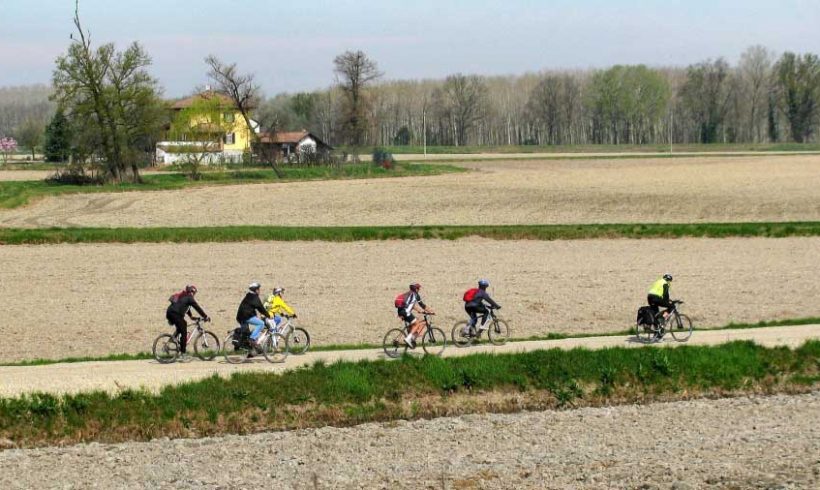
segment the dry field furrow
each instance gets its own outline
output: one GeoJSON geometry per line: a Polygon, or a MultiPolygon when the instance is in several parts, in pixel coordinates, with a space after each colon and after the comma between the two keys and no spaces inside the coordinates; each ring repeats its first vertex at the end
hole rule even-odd
{"type": "Polygon", "coordinates": [[[304,489],[327,488],[536,488],[564,489],[587,488],[671,488],[675,489],[716,488],[804,489],[820,487],[820,393],[802,395],[689,401],[571,410],[477,415],[362,425],[349,428],[325,428],[190,440],[157,440],[143,443],[95,444],[0,452],[0,486],[7,489],[113,487],[144,488],[249,488],[265,486],[304,489]]]}
{"type": "Polygon", "coordinates": [[[421,281],[425,298],[439,313],[437,323],[446,330],[463,315],[461,293],[480,277],[490,278],[494,297],[503,305],[502,315],[510,321],[515,337],[542,335],[552,332],[581,333],[605,332],[629,327],[650,283],[666,270],[674,274],[673,296],[687,300],[683,308],[700,326],[820,315],[820,305],[805,291],[816,282],[820,260],[820,238],[748,239],[685,239],[671,240],[496,241],[480,239],[332,243],[322,242],[253,242],[214,244],[109,244],[0,247],[0,297],[2,301],[0,361],[148,351],[155,335],[168,330],[163,316],[169,294],[189,282],[200,287],[199,299],[215,321],[210,328],[223,333],[232,327],[237,306],[249,281],[260,280],[266,291],[278,284],[287,288],[286,297],[299,310],[301,323],[310,330],[316,343],[379,343],[388,327],[399,326],[391,301],[411,281],[421,281]]]}
{"type": "Polygon", "coordinates": [[[699,157],[675,159],[651,159],[512,161],[464,163],[474,171],[462,174],[391,179],[301,182],[200,188],[175,191],[71,195],[45,199],[23,208],[0,211],[0,227],[84,226],[131,227],[181,226],[266,225],[312,226],[449,224],[454,225],[625,222],[703,222],[820,220],[820,155],[757,157],[699,157]]]}

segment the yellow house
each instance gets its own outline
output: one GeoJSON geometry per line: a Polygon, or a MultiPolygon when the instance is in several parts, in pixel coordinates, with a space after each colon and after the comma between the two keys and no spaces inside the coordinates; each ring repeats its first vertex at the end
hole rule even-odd
{"type": "MultiPolygon", "coordinates": [[[[219,161],[226,162],[239,162],[251,149],[251,131],[241,113],[231,99],[223,94],[209,90],[179,100],[170,105],[175,117],[182,111],[192,106],[199,101],[216,99],[219,103],[220,120],[218,124],[212,124],[216,121],[191,119],[192,133],[196,132],[209,131],[209,127],[216,127],[222,138],[215,138],[215,144],[202,149],[208,153],[207,162],[212,163],[219,161]]],[[[164,164],[174,164],[185,154],[174,150],[185,147],[191,147],[190,139],[183,134],[180,141],[162,141],[157,143],[156,150],[157,163],[164,164]]],[[[251,119],[251,126],[254,132],[259,133],[259,124],[251,119]]]]}

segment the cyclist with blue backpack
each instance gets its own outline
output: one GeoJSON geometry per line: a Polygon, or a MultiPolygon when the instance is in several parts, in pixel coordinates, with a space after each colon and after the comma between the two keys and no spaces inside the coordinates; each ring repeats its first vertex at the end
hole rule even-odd
{"type": "Polygon", "coordinates": [[[488,311],[487,306],[494,309],[500,309],[501,307],[490,296],[486,291],[490,283],[485,279],[478,280],[478,288],[474,288],[470,289],[464,293],[463,298],[465,305],[465,310],[468,314],[470,319],[462,332],[466,335],[475,327],[478,315],[482,315],[479,329],[486,323],[488,311]]]}

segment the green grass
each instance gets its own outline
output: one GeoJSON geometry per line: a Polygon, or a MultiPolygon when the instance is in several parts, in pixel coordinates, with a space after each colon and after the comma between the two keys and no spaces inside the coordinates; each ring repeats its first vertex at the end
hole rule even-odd
{"type": "Polygon", "coordinates": [[[28,229],[0,228],[0,244],[111,243],[167,242],[178,243],[235,242],[256,240],[279,241],[320,241],[343,242],[371,240],[414,239],[440,239],[451,240],[474,236],[498,240],[563,240],[628,238],[632,239],[698,237],[718,238],[733,237],[805,237],[820,236],[820,222],[761,222],[755,223],[645,224],[528,225],[490,226],[441,226],[327,227],[239,226],[213,227],[99,228],[50,228],[28,229]]]}
{"type": "Polygon", "coordinates": [[[159,437],[198,436],[327,425],[346,425],[371,421],[434,416],[440,413],[461,413],[477,410],[474,405],[448,401],[450,397],[490,393],[544,394],[540,408],[619,403],[657,398],[728,392],[772,392],[811,388],[818,380],[820,341],[810,341],[798,349],[766,348],[745,341],[710,347],[686,346],[674,349],[644,348],[549,350],[497,355],[480,354],[457,358],[408,357],[396,362],[378,361],[323,363],[283,373],[234,373],[228,380],[218,377],[167,387],[157,394],[129,389],[114,395],[101,392],[59,396],[38,393],[15,398],[0,399],[0,435],[22,445],[98,441],[143,440],[159,437]],[[412,402],[420,399],[432,400],[424,405],[412,402]]]}
{"type": "MultiPolygon", "coordinates": [[[[546,145],[542,146],[530,145],[474,146],[427,146],[427,154],[447,154],[508,153],[668,153],[670,149],[669,145],[653,144],[655,145],[546,145]]],[[[747,144],[677,144],[673,146],[674,152],[781,152],[804,151],[820,151],[820,144],[777,143],[773,144],[747,144]]],[[[386,151],[395,154],[423,154],[424,150],[423,146],[414,146],[385,146],[386,151]]]]}
{"type": "MultiPolygon", "coordinates": [[[[0,366],[31,366],[64,363],[92,362],[101,361],[120,361],[145,360],[154,358],[150,352],[129,354],[123,353],[97,357],[73,357],[58,359],[36,359],[5,363],[0,363],[0,366]]],[[[807,317],[803,318],[788,319],[750,323],[730,323],[724,326],[712,327],[700,329],[714,331],[734,329],[747,329],[786,326],[811,325],[820,324],[820,317],[807,317]]],[[[544,335],[538,335],[521,338],[511,338],[509,342],[542,341],[599,337],[624,336],[634,335],[634,331],[630,327],[622,330],[598,333],[569,334],[558,332],[554,332],[544,335]]],[[[354,344],[341,344],[311,345],[310,352],[327,352],[347,350],[357,350],[382,349],[382,344],[366,343],[358,343],[354,344]]],[[[486,339],[475,343],[475,345],[489,343],[486,339]]],[[[446,335],[450,334],[450,327],[444,328],[446,335]]]]}
{"type": "Polygon", "coordinates": [[[24,205],[37,198],[65,194],[111,192],[150,191],[172,190],[202,186],[282,182],[311,180],[354,179],[432,175],[466,171],[462,168],[446,165],[415,164],[407,163],[390,170],[368,164],[347,164],[336,170],[326,167],[283,168],[284,176],[281,180],[270,169],[236,170],[217,172],[204,172],[200,180],[192,181],[186,175],[179,173],[157,173],[143,175],[144,184],[131,183],[83,186],[51,184],[44,181],[16,181],[0,182],[0,208],[12,208],[24,205]]]}

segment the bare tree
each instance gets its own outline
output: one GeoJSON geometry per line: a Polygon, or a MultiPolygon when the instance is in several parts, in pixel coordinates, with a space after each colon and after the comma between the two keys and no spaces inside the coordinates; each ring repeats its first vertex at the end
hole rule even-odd
{"type": "MultiPolygon", "coordinates": [[[[236,63],[227,64],[210,54],[205,60],[210,69],[207,75],[216,83],[217,91],[229,97],[240,112],[245,122],[251,143],[252,150],[261,147],[259,135],[256,131],[251,119],[251,111],[258,106],[261,99],[261,88],[254,80],[254,74],[240,74],[236,63]]],[[[259,154],[281,179],[284,175],[276,163],[275,158],[268,158],[268,154],[263,152],[259,154]]],[[[276,132],[276,126],[273,121],[269,121],[269,127],[260,126],[272,134],[276,132]]]]}
{"type": "Polygon", "coordinates": [[[355,148],[363,145],[368,123],[367,111],[368,107],[368,101],[365,95],[365,90],[368,85],[383,74],[379,71],[375,61],[367,57],[366,53],[359,51],[347,51],[334,59],[334,71],[337,76],[337,84],[343,95],[341,128],[345,142],[355,148]]]}
{"type": "Polygon", "coordinates": [[[439,93],[441,107],[449,119],[453,129],[454,144],[458,146],[466,144],[467,134],[483,117],[482,110],[486,101],[487,87],[481,78],[475,75],[468,76],[461,74],[455,74],[447,77],[439,93]]]}
{"type": "Polygon", "coordinates": [[[768,49],[759,45],[749,47],[742,55],[738,68],[744,85],[745,101],[748,105],[748,129],[750,138],[755,142],[760,142],[763,138],[762,129],[766,114],[767,94],[770,88],[772,67],[774,56],[768,49]]]}

